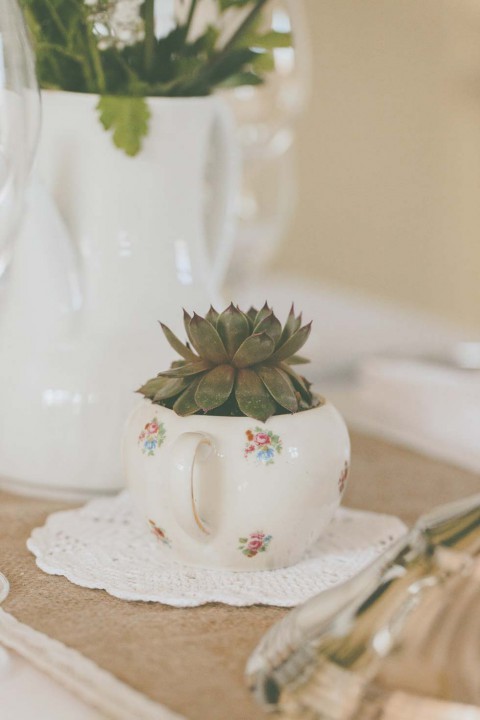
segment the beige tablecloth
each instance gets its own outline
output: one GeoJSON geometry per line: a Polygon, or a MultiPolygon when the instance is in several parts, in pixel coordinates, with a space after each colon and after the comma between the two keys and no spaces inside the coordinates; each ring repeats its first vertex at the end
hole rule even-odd
{"type": "MultiPolygon", "coordinates": [[[[32,528],[43,523],[47,515],[66,506],[59,503],[22,498],[0,492],[0,567],[11,580],[11,593],[2,608],[19,621],[75,649],[126,683],[160,703],[192,720],[253,720],[264,716],[252,701],[244,685],[243,672],[247,658],[267,628],[286,613],[284,609],[265,607],[236,608],[213,604],[191,609],[178,609],[156,604],[128,603],[109,596],[104,592],[77,587],[62,577],[47,576],[38,569],[25,544],[32,528]]],[[[436,504],[480,491],[480,477],[371,438],[353,435],[353,465],[346,502],[350,506],[396,514],[410,524],[422,512],[436,504]]]]}

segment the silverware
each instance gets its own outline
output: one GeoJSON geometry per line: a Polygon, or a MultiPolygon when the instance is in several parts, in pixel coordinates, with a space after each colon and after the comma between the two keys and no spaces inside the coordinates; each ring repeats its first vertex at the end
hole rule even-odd
{"type": "Polygon", "coordinates": [[[480,494],[437,509],[421,518],[411,530],[375,562],[350,581],[319,595],[293,611],[266,634],[247,664],[247,679],[252,692],[266,710],[276,711],[280,716],[313,720],[351,720],[359,718],[382,717],[378,709],[387,696],[399,688],[407,692],[480,705],[480,622],[477,609],[480,605],[480,494]]]}

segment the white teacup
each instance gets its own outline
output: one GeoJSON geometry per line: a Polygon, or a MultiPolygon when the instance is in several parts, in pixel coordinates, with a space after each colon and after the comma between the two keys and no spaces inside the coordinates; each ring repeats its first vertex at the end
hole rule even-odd
{"type": "Polygon", "coordinates": [[[291,415],[277,415],[262,423],[247,417],[223,417],[199,415],[179,417],[171,410],[144,400],[133,413],[127,425],[124,443],[124,459],[128,484],[136,506],[157,538],[166,558],[186,564],[239,571],[257,571],[289,566],[300,560],[329,524],[340,502],[350,463],[350,441],[344,421],[332,404],[327,403],[316,408],[291,415]]]}

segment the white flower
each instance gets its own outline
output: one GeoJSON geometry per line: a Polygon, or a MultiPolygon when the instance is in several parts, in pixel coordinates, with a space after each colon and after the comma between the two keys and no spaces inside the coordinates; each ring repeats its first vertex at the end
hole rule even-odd
{"type": "Polygon", "coordinates": [[[85,5],[92,9],[89,18],[93,25],[93,31],[96,36],[99,49],[104,50],[114,46],[119,49],[136,44],[144,39],[144,22],[140,12],[144,0],[84,0],[85,5]]]}
{"type": "Polygon", "coordinates": [[[165,37],[176,27],[177,23],[175,19],[174,7],[176,0],[155,0],[155,34],[158,39],[165,37]]]}

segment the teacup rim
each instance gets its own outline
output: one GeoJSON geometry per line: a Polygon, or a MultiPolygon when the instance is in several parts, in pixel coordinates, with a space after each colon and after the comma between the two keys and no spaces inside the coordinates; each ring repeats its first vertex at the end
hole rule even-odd
{"type": "Polygon", "coordinates": [[[137,409],[146,405],[159,409],[159,411],[165,411],[170,414],[179,422],[190,420],[212,423],[225,420],[232,424],[259,423],[265,425],[274,422],[285,423],[299,417],[305,418],[325,409],[334,409],[333,404],[318,393],[313,393],[315,397],[320,399],[319,404],[314,407],[292,413],[287,413],[272,415],[265,422],[249,416],[228,416],[201,414],[194,414],[183,417],[177,414],[171,409],[154,402],[147,398],[143,398],[137,409]]]}

